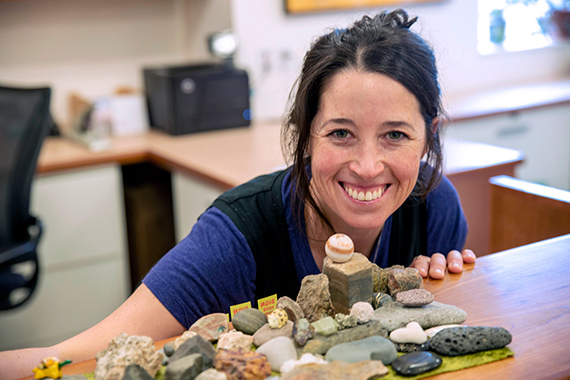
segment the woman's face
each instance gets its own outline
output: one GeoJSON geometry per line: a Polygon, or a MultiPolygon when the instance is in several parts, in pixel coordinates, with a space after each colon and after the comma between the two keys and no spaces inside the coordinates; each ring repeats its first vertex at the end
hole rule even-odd
{"type": "Polygon", "coordinates": [[[319,109],[312,123],[309,145],[312,172],[311,191],[317,202],[330,219],[335,231],[350,234],[356,230],[380,230],[388,217],[400,207],[410,194],[416,183],[420,162],[426,148],[425,123],[421,115],[418,100],[403,85],[383,74],[362,72],[351,69],[335,74],[321,96],[319,109]]]}

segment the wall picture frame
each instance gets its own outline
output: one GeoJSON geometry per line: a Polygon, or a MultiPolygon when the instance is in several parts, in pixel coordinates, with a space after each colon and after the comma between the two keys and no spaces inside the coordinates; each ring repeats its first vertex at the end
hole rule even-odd
{"type": "Polygon", "coordinates": [[[285,11],[289,14],[294,14],[313,13],[353,9],[391,5],[435,2],[444,1],[442,0],[283,0],[284,2],[285,11]]]}

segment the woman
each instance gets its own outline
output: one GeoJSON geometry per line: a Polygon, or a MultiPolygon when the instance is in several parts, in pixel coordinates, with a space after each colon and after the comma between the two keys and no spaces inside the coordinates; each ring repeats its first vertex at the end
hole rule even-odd
{"type": "Polygon", "coordinates": [[[424,277],[442,278],[446,270],[461,273],[463,262],[473,262],[476,258],[470,250],[459,252],[465,242],[467,227],[456,192],[447,179],[441,177],[442,163],[439,130],[442,113],[435,61],[432,51],[421,38],[409,30],[415,19],[410,20],[403,10],[358,20],[350,29],[336,30],[319,38],[306,55],[298,86],[283,132],[283,141],[294,159],[290,169],[257,178],[222,195],[201,217],[188,236],[161,260],[144,279],[143,283],[119,309],[96,326],[58,345],[48,348],[13,351],[0,354],[0,378],[28,375],[32,367],[44,357],[52,356],[79,361],[91,358],[122,331],[132,335],[147,335],[157,340],[181,334],[201,316],[215,312],[229,312],[229,306],[275,294],[296,297],[302,277],[321,272],[324,255],[324,243],[333,232],[345,233],[353,239],[357,250],[382,267],[398,263],[416,267],[424,277]]]}

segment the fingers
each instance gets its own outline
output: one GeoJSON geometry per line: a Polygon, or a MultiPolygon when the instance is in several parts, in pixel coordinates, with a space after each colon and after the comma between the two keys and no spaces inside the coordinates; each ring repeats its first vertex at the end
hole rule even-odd
{"type": "Polygon", "coordinates": [[[455,250],[453,250],[448,253],[447,258],[447,266],[450,273],[461,273],[463,270],[463,259],[462,255],[459,251],[455,250]]]}
{"type": "Polygon", "coordinates": [[[421,255],[414,258],[410,267],[417,269],[420,274],[423,278],[427,277],[431,258],[427,256],[421,256],[421,255]]]}
{"type": "Polygon", "coordinates": [[[431,257],[429,269],[429,276],[434,279],[442,279],[444,276],[447,262],[445,256],[439,253],[432,255],[431,257]]]}
{"type": "Polygon", "coordinates": [[[474,263],[476,259],[476,255],[475,254],[472,250],[468,249],[464,249],[462,253],[462,258],[464,263],[474,263]]]}

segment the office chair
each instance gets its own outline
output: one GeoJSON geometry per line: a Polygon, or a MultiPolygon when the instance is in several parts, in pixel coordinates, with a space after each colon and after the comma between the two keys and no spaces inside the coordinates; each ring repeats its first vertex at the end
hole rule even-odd
{"type": "Polygon", "coordinates": [[[30,298],[37,284],[39,272],[38,260],[36,251],[42,230],[41,222],[29,214],[29,209],[31,186],[41,145],[49,130],[49,105],[51,92],[49,88],[24,89],[4,87],[0,86],[0,310],[12,309],[22,305],[30,298]]]}

